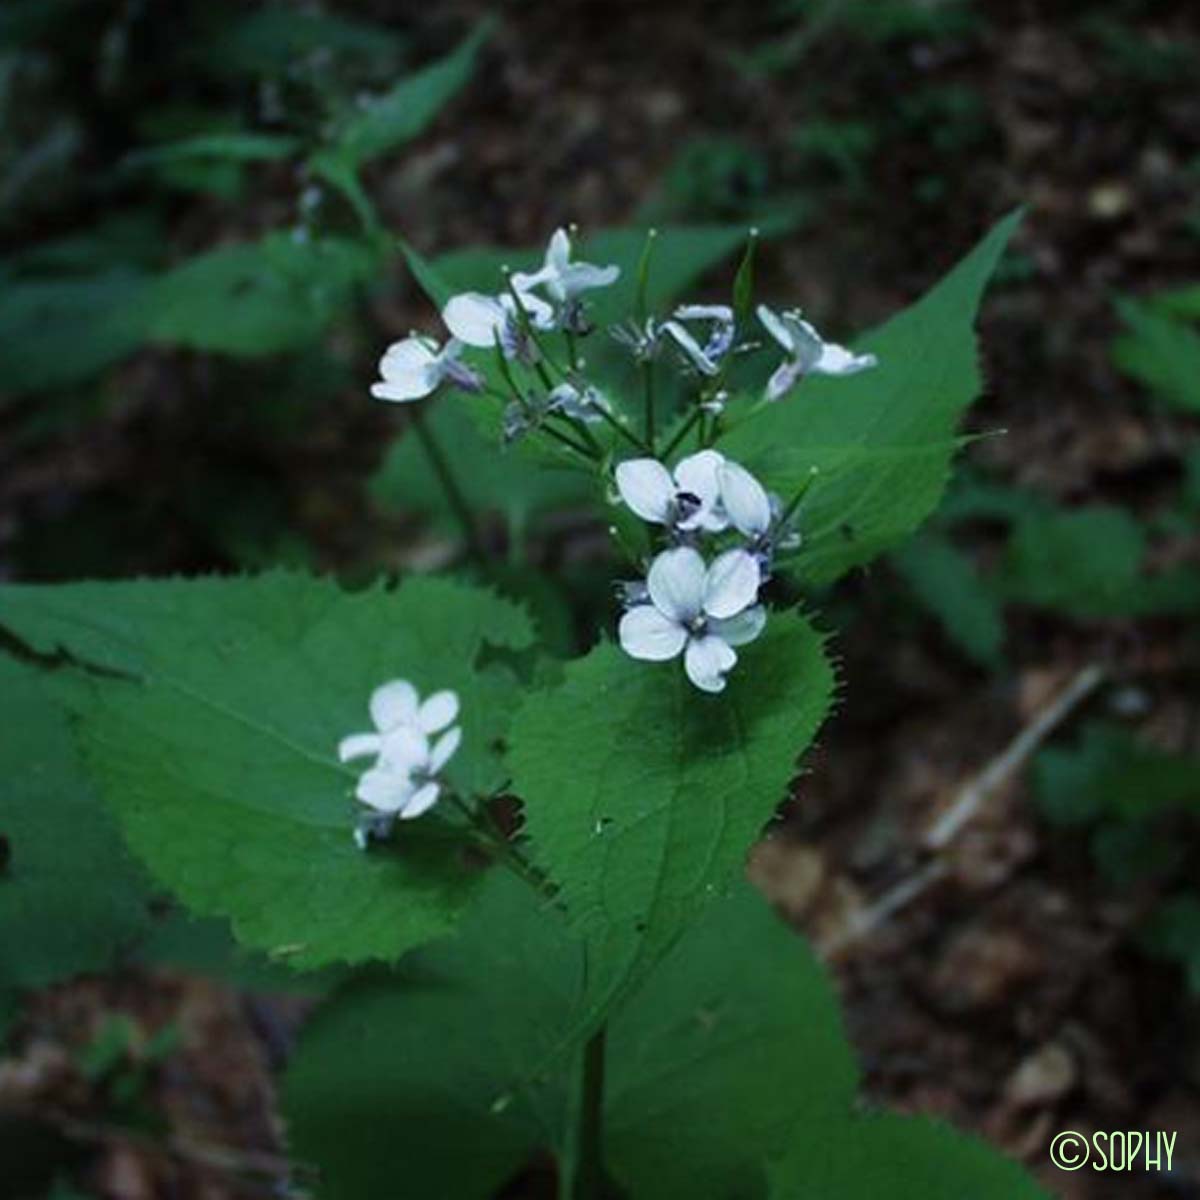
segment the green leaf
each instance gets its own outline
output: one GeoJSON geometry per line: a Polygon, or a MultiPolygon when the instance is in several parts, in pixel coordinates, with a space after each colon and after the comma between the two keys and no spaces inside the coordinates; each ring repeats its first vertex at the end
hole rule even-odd
{"type": "Polygon", "coordinates": [[[1193,995],[1200,995],[1200,895],[1192,891],[1182,891],[1162,903],[1152,915],[1142,936],[1142,944],[1147,951],[1157,956],[1178,962],[1184,968],[1189,988],[1193,995]]]}
{"type": "Polygon", "coordinates": [[[1173,754],[1142,743],[1126,729],[1095,722],[1085,728],[1077,745],[1045,747],[1033,762],[1033,788],[1042,814],[1054,824],[1065,826],[1085,824],[1106,818],[1134,821],[1156,816],[1169,809],[1187,808],[1200,812],[1200,762],[1188,756],[1173,754]]]}
{"type": "Polygon", "coordinates": [[[464,745],[447,770],[450,783],[465,793],[494,790],[506,777],[496,752],[513,704],[515,680],[501,665],[477,666],[484,647],[523,649],[533,637],[523,612],[490,593],[430,577],[411,579],[394,592],[379,587],[350,596],[330,582],[279,573],[260,578],[0,589],[0,623],[41,653],[64,649],[77,660],[133,679],[91,678],[93,700],[83,705],[81,736],[90,770],[120,821],[128,843],[155,874],[198,914],[231,916],[238,939],[304,966],[392,957],[451,928],[477,888],[478,876],[460,857],[461,838],[437,815],[404,827],[394,846],[364,855],[352,845],[354,772],[338,763],[335,750],[341,736],[370,726],[365,706],[373,687],[396,676],[409,678],[424,694],[448,686],[461,695],[464,745]]]}
{"type": "Polygon", "coordinates": [[[94,793],[78,761],[64,712],[48,695],[38,671],[0,655],[0,773],[5,781],[0,833],[5,840],[5,863],[0,869],[0,996],[14,990],[41,986],[78,973],[107,969],[118,953],[149,931],[148,893],[139,870],[126,852],[115,824],[94,793]]]}
{"type": "Polygon", "coordinates": [[[604,1135],[614,1173],[636,1195],[664,1200],[763,1195],[763,1163],[793,1142],[850,1114],[857,1085],[857,1070],[830,982],[807,946],[744,882],[728,899],[709,909],[649,978],[645,986],[611,1024],[609,1094],[604,1135]]]}
{"type": "Polygon", "coordinates": [[[354,169],[371,160],[418,136],[467,82],[472,72],[477,51],[490,32],[490,25],[485,23],[446,57],[412,74],[383,95],[369,102],[365,108],[356,112],[340,132],[335,149],[336,155],[354,169]]]}
{"type": "Polygon", "coordinates": [[[144,276],[121,269],[106,273],[74,278],[17,280],[6,283],[0,295],[0,397],[42,392],[81,383],[116,363],[137,348],[144,336],[147,312],[145,302],[148,286],[144,276]]]}
{"type": "MultiPolygon", "coordinates": [[[[283,1101],[295,1158],[321,1170],[323,1200],[350,1200],[389,1193],[401,1161],[408,1193],[484,1200],[548,1150],[562,1163],[567,1151],[572,1071],[553,1057],[586,985],[584,951],[559,914],[509,875],[495,872],[485,886],[485,895],[452,941],[418,951],[393,975],[361,979],[330,999],[305,1030],[284,1082],[283,1101]]],[[[631,1200],[696,1200],[765,1197],[767,1160],[786,1155],[775,1182],[793,1169],[793,1145],[820,1161],[827,1142],[847,1150],[850,1164],[868,1172],[909,1169],[923,1179],[930,1124],[898,1122],[906,1137],[881,1138],[882,1121],[862,1121],[852,1114],[858,1077],[829,981],[805,945],[745,883],[733,895],[707,909],[608,1027],[603,1147],[607,1169],[631,1200]],[[862,1164],[857,1157],[877,1149],[886,1162],[862,1164]]],[[[1017,1196],[1038,1196],[1015,1165],[937,1126],[959,1195],[990,1196],[994,1178],[1006,1178],[1017,1196]]],[[[838,1197],[858,1192],[816,1189],[806,1195],[838,1197]]]]}
{"type": "Polygon", "coordinates": [[[267,355],[298,346],[318,336],[349,303],[355,287],[372,275],[376,261],[360,243],[338,238],[307,240],[279,231],[257,242],[220,247],[190,259],[160,277],[150,289],[148,335],[152,340],[241,356],[267,355]]]}
{"type": "Polygon", "coordinates": [[[741,871],[750,846],[785,795],[795,764],[828,710],[834,681],[818,634],[798,616],[776,615],[761,641],[747,647],[726,691],[716,696],[699,693],[687,680],[679,663],[649,664],[634,661],[609,644],[567,666],[563,686],[528,697],[513,724],[510,759],[535,859],[557,884],[574,926],[589,943],[589,994],[579,1016],[581,1027],[598,1022],[605,1009],[637,983],[707,903],[725,891],[741,871]]]}
{"type": "Polygon", "coordinates": [[[1130,299],[1117,301],[1117,309],[1130,330],[1113,344],[1113,360],[1120,369],[1149,388],[1168,404],[1186,411],[1200,411],[1200,333],[1180,320],[1130,299]]]}
{"type": "Polygon", "coordinates": [[[814,1200],[818,1197],[836,1200],[947,1200],[1048,1200],[1048,1194],[1017,1164],[976,1139],[963,1135],[939,1121],[882,1114],[812,1131],[799,1127],[790,1153],[773,1167],[770,1200],[814,1200]]]}
{"type": "Polygon", "coordinates": [[[879,367],[848,378],[809,378],[792,394],[736,428],[721,442],[721,449],[753,470],[768,486],[786,498],[794,495],[815,466],[821,472],[799,511],[805,542],[796,560],[798,573],[811,584],[826,584],[905,539],[938,506],[959,441],[955,435],[959,419],[981,385],[973,325],[983,290],[1021,216],[1016,212],[997,224],[982,242],[921,300],[857,343],[855,349],[877,353],[879,367]]]}
{"type": "Polygon", "coordinates": [[[1006,599],[1083,616],[1106,616],[1186,610],[1200,606],[1200,571],[1185,567],[1156,576],[1143,576],[1141,565],[1146,553],[1146,535],[1136,520],[1127,510],[1101,505],[1072,510],[1051,512],[1019,520],[1008,547],[999,585],[1006,599]]]}
{"type": "Polygon", "coordinates": [[[296,153],[301,144],[299,139],[290,136],[243,131],[235,132],[202,134],[136,151],[126,156],[122,165],[130,168],[151,165],[214,160],[236,162],[277,161],[296,153]]]}
{"type": "Polygon", "coordinates": [[[286,1075],[283,1098],[294,1159],[320,1167],[323,1200],[355,1200],[394,1192],[397,1164],[402,1164],[407,1195],[485,1198],[522,1166],[536,1148],[560,1143],[565,1084],[560,1076],[531,1082],[531,1065],[546,1060],[582,980],[583,957],[554,910],[545,908],[529,889],[505,872],[490,872],[479,903],[463,923],[459,938],[412,955],[394,976],[365,977],[334,996],[307,1027],[286,1075]]]}
{"type": "MultiPolygon", "coordinates": [[[[427,422],[440,445],[453,448],[455,472],[469,505],[474,512],[499,512],[505,519],[512,534],[519,538],[538,514],[585,505],[596,496],[598,484],[586,471],[551,465],[534,468],[512,449],[490,445],[478,431],[463,405],[488,401],[450,397],[432,406],[426,414],[427,422]]],[[[393,444],[369,486],[373,498],[385,508],[419,512],[433,518],[440,527],[457,532],[457,520],[440,482],[417,438],[406,435],[393,444]]]]}
{"type": "Polygon", "coordinates": [[[947,537],[925,532],[909,542],[893,555],[892,562],[920,601],[942,624],[949,638],[974,661],[984,667],[994,669],[1000,665],[1004,628],[1001,607],[967,556],[955,547],[947,537]]]}

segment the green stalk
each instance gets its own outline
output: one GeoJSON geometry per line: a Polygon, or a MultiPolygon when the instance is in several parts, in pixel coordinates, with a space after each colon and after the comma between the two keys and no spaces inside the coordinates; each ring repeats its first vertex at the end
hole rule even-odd
{"type": "Polygon", "coordinates": [[[643,363],[644,397],[644,416],[645,432],[644,439],[651,457],[656,457],[655,444],[655,413],[653,361],[649,359],[643,363]]]}
{"type": "Polygon", "coordinates": [[[697,406],[679,430],[672,438],[662,453],[662,460],[666,460],[704,416],[704,410],[697,406]]]}
{"type": "Polygon", "coordinates": [[[606,1043],[606,1029],[602,1025],[583,1047],[572,1096],[571,1126],[565,1164],[568,1172],[567,1193],[571,1200],[600,1200],[604,1178],[602,1154],[606,1043]]]}
{"type": "Polygon", "coordinates": [[[423,450],[440,482],[452,510],[462,530],[469,554],[481,566],[486,566],[487,556],[469,505],[452,471],[449,462],[432,431],[426,423],[422,406],[417,403],[411,411],[411,421],[423,450]]]}

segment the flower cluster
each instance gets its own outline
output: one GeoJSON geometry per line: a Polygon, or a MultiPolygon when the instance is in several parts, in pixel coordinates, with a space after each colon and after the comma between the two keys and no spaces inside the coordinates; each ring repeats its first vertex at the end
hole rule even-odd
{"type": "Polygon", "coordinates": [[[686,675],[696,687],[712,693],[725,689],[725,677],[738,660],[734,648],[755,640],[765,627],[766,609],[757,601],[760,588],[769,577],[775,551],[798,543],[787,522],[790,516],[746,469],[710,448],[683,458],[672,471],[655,459],[646,458],[624,461],[616,469],[617,488],[624,503],[643,520],[662,527],[670,545],[653,559],[644,582],[624,587],[626,610],[618,626],[621,645],[630,656],[652,662],[672,659],[683,653],[686,675]],[[706,541],[735,542],[707,561],[701,551],[706,541]]]}
{"type": "Polygon", "coordinates": [[[375,755],[375,763],[361,775],[354,795],[370,810],[356,828],[354,837],[359,847],[365,849],[370,840],[388,837],[396,820],[413,820],[436,804],[442,789],[437,777],[461,744],[461,728],[453,724],[460,710],[457,694],[449,690],[438,691],[422,702],[416,688],[406,680],[396,679],[375,688],[368,703],[374,731],[345,736],[338,745],[338,758],[343,762],[375,755]]]}
{"type": "MultiPolygon", "coordinates": [[[[378,365],[382,380],[371,387],[373,397],[403,403],[426,397],[444,382],[469,392],[483,391],[484,379],[461,359],[464,347],[487,349],[499,347],[505,358],[528,364],[538,361],[537,332],[560,329],[570,333],[588,333],[582,299],[584,292],[613,284],[619,276],[620,268],[572,261],[570,236],[562,227],[552,235],[541,268],[531,273],[514,273],[510,278],[511,289],[495,296],[471,291],[453,296],[442,309],[442,319],[452,337],[442,346],[428,336],[415,333],[389,347],[378,365]]],[[[550,401],[559,410],[572,401],[559,388],[550,401]]],[[[578,396],[586,397],[589,389],[563,384],[578,396]]]]}

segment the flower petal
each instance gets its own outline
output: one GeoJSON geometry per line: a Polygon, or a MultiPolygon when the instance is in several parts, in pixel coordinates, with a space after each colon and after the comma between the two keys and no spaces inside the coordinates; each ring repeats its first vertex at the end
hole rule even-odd
{"type": "Polygon", "coordinates": [[[379,733],[362,733],[347,736],[340,741],[338,747],[338,760],[344,763],[359,758],[374,754],[378,754],[382,746],[383,739],[379,733]]]}
{"type": "Polygon", "coordinates": [[[432,695],[422,703],[416,716],[416,726],[424,734],[431,735],[449,726],[457,716],[459,711],[459,700],[456,693],[450,690],[443,690],[432,695]]]}
{"type": "Polygon", "coordinates": [[[733,617],[755,602],[761,581],[761,569],[757,559],[745,550],[733,549],[718,556],[708,569],[703,589],[703,609],[709,616],[717,618],[733,617]]]}
{"type": "Polygon", "coordinates": [[[500,301],[493,297],[478,293],[464,293],[451,298],[442,310],[442,319],[454,337],[467,345],[479,348],[491,348],[495,343],[497,333],[503,329],[507,318],[505,310],[500,301]]]}
{"type": "Polygon", "coordinates": [[[661,613],[652,605],[640,605],[624,613],[619,625],[619,636],[622,647],[632,658],[648,661],[663,661],[676,657],[683,648],[687,638],[686,632],[681,625],[661,613]]]}
{"type": "Polygon", "coordinates": [[[411,794],[398,814],[400,820],[411,820],[420,816],[431,808],[438,800],[440,793],[440,785],[435,781],[430,781],[411,794]]]}
{"type": "Polygon", "coordinates": [[[614,283],[620,277],[620,269],[616,264],[602,267],[587,263],[571,263],[561,272],[560,285],[565,294],[569,299],[582,292],[608,286],[614,283]]]}
{"type": "Polygon", "coordinates": [[[664,331],[669,334],[696,370],[705,375],[710,376],[716,375],[719,370],[718,364],[712,361],[684,326],[677,321],[667,321],[663,327],[664,331]]]}
{"type": "Polygon", "coordinates": [[[718,470],[722,506],[737,530],[748,537],[757,537],[767,530],[771,521],[771,508],[768,496],[761,485],[750,472],[737,463],[726,461],[718,470]]]}
{"type": "Polygon", "coordinates": [[[410,724],[416,719],[419,699],[416,688],[406,680],[396,679],[377,687],[373,692],[369,703],[370,713],[377,730],[385,733],[403,724],[410,724]]]}
{"type": "Polygon", "coordinates": [[[460,746],[462,739],[461,727],[455,726],[444,733],[434,745],[429,757],[428,770],[430,774],[437,774],[444,767],[460,746]]]}
{"type": "Polygon", "coordinates": [[[758,318],[768,332],[789,354],[793,348],[793,340],[792,333],[787,323],[769,307],[760,304],[756,310],[758,318]]]}
{"type": "Polygon", "coordinates": [[[406,725],[397,728],[383,737],[379,761],[380,765],[394,770],[407,772],[427,766],[430,756],[429,743],[427,737],[412,726],[406,725]]]}
{"type": "Polygon", "coordinates": [[[667,524],[676,489],[670,474],[662,464],[651,458],[626,460],[617,466],[615,474],[618,491],[626,505],[642,519],[661,524],[667,524]]]}
{"type": "Polygon", "coordinates": [[[877,366],[878,360],[874,354],[857,355],[842,346],[831,343],[824,343],[819,360],[810,368],[814,373],[835,376],[848,376],[877,366]]]}
{"type": "Polygon", "coordinates": [[[392,813],[400,811],[408,801],[414,790],[410,777],[405,773],[390,770],[385,767],[376,767],[364,773],[358,783],[355,794],[358,800],[379,812],[392,813]]]}
{"type": "Polygon", "coordinates": [[[682,624],[688,624],[700,615],[705,594],[706,572],[703,559],[697,551],[689,547],[680,547],[660,553],[654,560],[647,575],[647,585],[653,605],[664,615],[682,624]]]}
{"type": "MultiPolygon", "coordinates": [[[[522,290],[514,285],[519,294],[521,309],[535,328],[544,330],[554,328],[554,311],[552,306],[540,297],[528,291],[522,290]]],[[[520,321],[516,303],[512,295],[506,293],[499,297],[500,310],[514,321],[520,321]]]]}
{"type": "Polygon", "coordinates": [[[767,383],[765,390],[766,399],[771,402],[778,401],[794,387],[804,373],[801,364],[795,360],[786,360],[772,374],[767,383]]]}
{"type": "Polygon", "coordinates": [[[720,619],[713,619],[708,622],[708,629],[712,635],[720,638],[731,646],[740,646],[753,641],[760,635],[767,621],[767,611],[763,605],[756,605],[730,618],[720,619]]]}
{"type": "Polygon", "coordinates": [[[380,360],[378,368],[383,381],[372,385],[371,393],[375,398],[400,402],[418,399],[431,393],[441,380],[440,359],[436,344],[430,339],[413,335],[390,346],[380,360]]]}
{"type": "Polygon", "coordinates": [[[676,308],[673,315],[679,321],[696,320],[708,320],[723,323],[733,322],[734,316],[733,311],[729,306],[717,304],[705,305],[683,305],[676,308]]]}
{"type": "Polygon", "coordinates": [[[724,456],[712,449],[706,449],[686,457],[679,462],[673,472],[677,489],[697,495],[705,509],[715,506],[720,498],[719,468],[725,463],[724,456]]]}
{"type": "Polygon", "coordinates": [[[715,693],[723,690],[726,683],[724,676],[737,662],[737,654],[721,638],[711,635],[689,641],[685,655],[685,670],[692,683],[702,690],[715,693]]]}

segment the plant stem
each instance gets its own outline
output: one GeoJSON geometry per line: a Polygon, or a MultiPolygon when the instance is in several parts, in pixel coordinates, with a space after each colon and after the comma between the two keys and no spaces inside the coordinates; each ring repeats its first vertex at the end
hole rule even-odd
{"type": "Polygon", "coordinates": [[[704,415],[704,411],[697,406],[677,433],[673,436],[662,454],[662,460],[667,459],[704,415]]]}
{"type": "Polygon", "coordinates": [[[487,557],[468,503],[454,475],[447,458],[425,420],[423,409],[419,404],[413,406],[411,418],[413,427],[425,453],[439,480],[462,531],[470,554],[481,566],[485,564],[487,557]]]}
{"type": "Polygon", "coordinates": [[[575,1127],[571,1132],[573,1140],[571,1160],[572,1176],[568,1184],[570,1200],[601,1200],[603,1179],[602,1141],[605,1076],[606,1030],[602,1025],[583,1047],[574,1106],[575,1127]]]}
{"type": "Polygon", "coordinates": [[[456,794],[448,792],[446,798],[466,819],[468,823],[514,874],[540,894],[548,898],[554,894],[551,885],[539,869],[529,862],[493,819],[487,809],[486,800],[480,800],[474,808],[456,794]]]}
{"type": "Polygon", "coordinates": [[[645,441],[651,457],[656,457],[655,446],[655,410],[653,362],[648,359],[643,365],[645,420],[645,441]]]}

